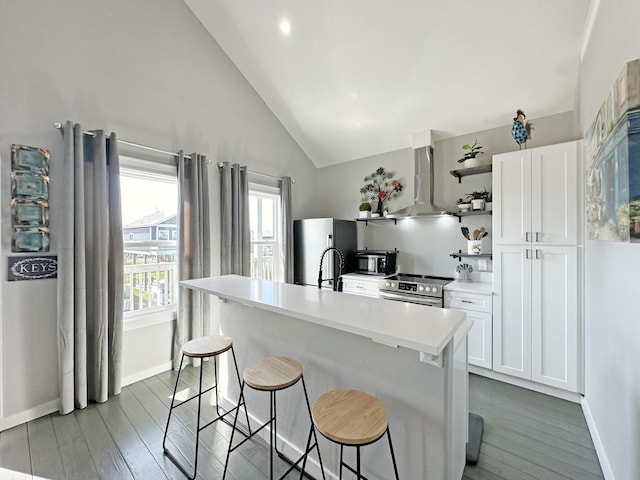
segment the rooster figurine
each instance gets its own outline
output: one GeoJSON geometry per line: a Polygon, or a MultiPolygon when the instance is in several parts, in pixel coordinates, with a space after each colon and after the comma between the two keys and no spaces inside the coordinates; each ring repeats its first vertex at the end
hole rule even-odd
{"type": "Polygon", "coordinates": [[[522,110],[518,109],[516,115],[517,115],[513,120],[513,125],[511,131],[513,138],[521,149],[524,142],[526,149],[526,141],[532,138],[532,133],[534,129],[534,124],[529,121],[525,122],[526,116],[522,110]]]}

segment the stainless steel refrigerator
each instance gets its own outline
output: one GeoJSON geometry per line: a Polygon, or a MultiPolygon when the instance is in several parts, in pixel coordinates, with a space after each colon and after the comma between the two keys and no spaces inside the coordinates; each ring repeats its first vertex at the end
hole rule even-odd
{"type": "MultiPolygon", "coordinates": [[[[353,271],[355,267],[354,255],[357,247],[357,230],[355,221],[329,218],[294,220],[294,283],[301,285],[309,285],[317,287],[320,259],[323,252],[327,247],[335,247],[343,252],[345,259],[345,267],[343,273],[348,273],[353,271]]],[[[334,278],[334,273],[339,271],[339,257],[333,250],[325,254],[322,279],[334,278]]],[[[333,281],[323,283],[323,288],[333,288],[333,281]]]]}

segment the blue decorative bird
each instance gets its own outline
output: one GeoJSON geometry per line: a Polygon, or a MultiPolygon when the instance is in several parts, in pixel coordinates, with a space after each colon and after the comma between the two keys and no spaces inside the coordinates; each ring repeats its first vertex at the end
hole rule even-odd
{"type": "Polygon", "coordinates": [[[518,109],[515,118],[513,118],[513,123],[511,131],[513,138],[521,149],[524,142],[526,149],[526,141],[532,137],[532,133],[534,129],[534,124],[528,121],[525,122],[526,116],[522,110],[518,109]]]}

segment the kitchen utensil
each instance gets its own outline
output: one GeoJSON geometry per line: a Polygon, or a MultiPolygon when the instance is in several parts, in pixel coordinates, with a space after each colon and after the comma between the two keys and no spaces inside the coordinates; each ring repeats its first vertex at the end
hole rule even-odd
{"type": "Polygon", "coordinates": [[[473,236],[473,240],[477,240],[478,239],[480,234],[480,230],[476,229],[475,231],[474,229],[473,236]]]}
{"type": "Polygon", "coordinates": [[[488,236],[488,233],[489,232],[485,231],[480,238],[484,238],[484,237],[488,236]]]}
{"type": "Polygon", "coordinates": [[[470,240],[469,235],[469,228],[465,226],[466,227],[461,227],[461,230],[464,237],[468,240],[470,240]]]}
{"type": "Polygon", "coordinates": [[[485,227],[481,227],[480,229],[480,233],[479,234],[478,239],[482,238],[482,237],[486,231],[485,227]]]}

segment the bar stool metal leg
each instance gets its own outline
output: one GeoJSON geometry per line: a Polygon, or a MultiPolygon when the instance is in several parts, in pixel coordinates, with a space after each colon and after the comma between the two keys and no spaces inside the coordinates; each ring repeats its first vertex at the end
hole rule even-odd
{"type": "Polygon", "coordinates": [[[166,447],[166,440],[169,428],[170,420],[174,409],[183,404],[175,405],[175,401],[176,395],[185,355],[183,354],[175,385],[164,435],[163,440],[163,451],[189,480],[194,480],[197,474],[197,470],[199,443],[201,408],[203,370],[202,366],[200,369],[199,380],[199,387],[197,416],[195,449],[193,474],[189,473],[186,469],[170,451],[166,447]]]}
{"type": "MultiPolygon", "coordinates": [[[[248,434],[241,431],[246,437],[251,435],[251,429],[247,410],[244,398],[241,394],[240,398],[242,402],[242,405],[244,405],[246,422],[247,422],[248,434]]],[[[235,351],[232,345],[231,350],[235,368],[236,376],[239,385],[241,385],[243,382],[240,377],[236,359],[235,351]]],[[[231,425],[231,423],[225,419],[225,423],[231,425]]],[[[237,407],[239,414],[240,403],[237,407]]]]}
{"type": "Polygon", "coordinates": [[[170,420],[171,418],[172,412],[174,408],[175,400],[177,389],[178,384],[184,360],[184,355],[183,353],[181,360],[180,366],[178,372],[178,376],[176,380],[176,383],[174,387],[174,391],[172,397],[171,405],[169,410],[169,414],[167,420],[165,431],[163,439],[163,448],[166,452],[165,444],[168,432],[170,420]]]}
{"type": "MultiPolygon", "coordinates": [[[[316,432],[312,420],[311,423],[309,437],[306,450],[307,454],[305,455],[301,472],[300,480],[304,474],[308,453],[310,453],[313,449],[315,447],[318,453],[318,458],[323,480],[326,480],[320,451],[316,432]],[[313,434],[314,446],[310,445],[311,437],[313,434]]],[[[303,375],[301,379],[307,408],[310,420],[312,416],[311,408],[303,375]]]]}
{"type": "Polygon", "coordinates": [[[389,428],[387,428],[387,435],[389,443],[390,450],[392,458],[393,466],[396,480],[399,480],[399,476],[398,472],[397,467],[394,451],[392,444],[389,428]]]}
{"type": "MultiPolygon", "coordinates": [[[[230,453],[242,444],[244,440],[234,447],[233,446],[233,439],[235,434],[237,422],[239,414],[239,408],[236,409],[236,414],[234,417],[234,421],[232,425],[232,429],[231,436],[229,442],[229,449],[228,447],[223,473],[222,480],[225,480],[230,456],[230,453]]],[[[243,395],[245,384],[242,380],[241,384],[239,400],[243,400],[243,395]]],[[[245,438],[246,440],[252,436],[252,434],[245,438]]],[[[252,433],[257,433],[258,429],[252,433]]],[[[245,413],[246,411],[246,403],[245,405],[245,413]]]]}

